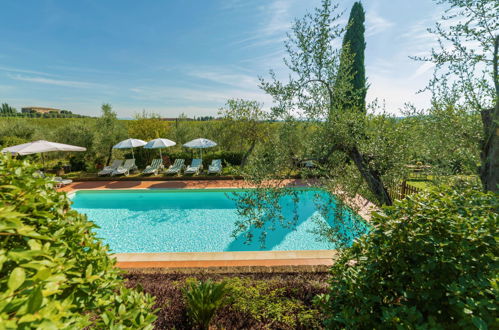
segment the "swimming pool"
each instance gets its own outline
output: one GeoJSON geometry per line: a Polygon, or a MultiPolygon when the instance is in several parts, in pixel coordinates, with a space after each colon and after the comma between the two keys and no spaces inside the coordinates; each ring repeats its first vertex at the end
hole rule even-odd
{"type": "MultiPolygon", "coordinates": [[[[322,239],[317,235],[318,223],[334,225],[335,221],[334,211],[326,214],[320,206],[321,200],[331,202],[331,198],[327,193],[315,190],[301,190],[297,192],[299,199],[297,203],[298,216],[296,226],[285,228],[278,226],[273,230],[267,230],[267,236],[264,247],[258,240],[259,234],[263,229],[252,228],[255,238],[248,244],[243,233],[233,238],[232,233],[235,228],[235,222],[239,217],[235,202],[229,195],[237,190],[187,189],[178,189],[172,190],[153,189],[149,190],[121,190],[77,191],[73,198],[73,209],[88,215],[88,219],[100,226],[96,229],[97,235],[105,240],[113,253],[197,252],[258,251],[322,250],[336,248],[333,244],[322,239]]],[[[367,230],[367,226],[352,212],[344,212],[342,216],[345,224],[342,229],[348,232],[351,240],[367,230]]],[[[295,200],[288,196],[281,198],[280,203],[284,217],[292,219],[295,200]]]]}

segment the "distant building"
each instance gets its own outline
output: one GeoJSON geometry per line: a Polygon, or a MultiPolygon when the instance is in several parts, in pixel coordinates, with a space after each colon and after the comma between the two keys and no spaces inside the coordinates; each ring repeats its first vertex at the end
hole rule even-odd
{"type": "Polygon", "coordinates": [[[25,107],[23,108],[22,109],[22,113],[38,113],[42,114],[51,113],[61,113],[61,111],[62,110],[53,108],[37,107],[25,107]]]}
{"type": "Polygon", "coordinates": [[[166,121],[175,121],[179,120],[184,121],[192,121],[195,119],[189,118],[160,118],[161,120],[166,121]]]}

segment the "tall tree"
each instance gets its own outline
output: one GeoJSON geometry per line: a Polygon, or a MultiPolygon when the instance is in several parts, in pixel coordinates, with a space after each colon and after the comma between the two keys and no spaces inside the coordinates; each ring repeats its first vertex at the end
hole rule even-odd
{"type": "MultiPolygon", "coordinates": [[[[237,206],[244,219],[236,223],[235,234],[244,234],[247,239],[252,239],[251,228],[275,227],[279,222],[284,226],[295,226],[294,219],[285,218],[279,210],[278,199],[285,195],[291,195],[297,198],[296,192],[286,187],[287,180],[291,174],[301,173],[305,179],[311,174],[320,178],[308,183],[321,189],[327,190],[338,196],[337,207],[333,210],[335,203],[325,203],[324,208],[333,212],[341,210],[343,201],[347,203],[360,194],[379,205],[391,205],[392,201],[387,190],[387,182],[397,182],[401,176],[407,150],[406,136],[388,115],[373,115],[360,111],[352,111],[339,106],[338,97],[345,97],[346,91],[352,91],[352,78],[342,69],[350,67],[353,57],[349,52],[336,47],[336,41],[343,37],[344,30],[338,23],[341,16],[330,0],[323,0],[321,6],[301,19],[296,20],[285,44],[287,55],[284,61],[290,72],[286,81],[278,80],[276,74],[271,70],[269,79],[261,79],[260,87],[273,97],[274,103],[271,109],[270,118],[279,122],[273,126],[272,139],[267,143],[263,143],[254,151],[250,162],[242,174],[256,188],[244,196],[238,196],[237,206]],[[296,165],[314,159],[315,168],[311,170],[296,165]],[[297,141],[304,151],[300,154],[288,152],[297,146],[297,141]]],[[[337,227],[327,237],[339,246],[345,243],[344,235],[337,227]]],[[[259,240],[266,239],[264,229],[259,240]]],[[[334,220],[341,222],[343,217],[339,216],[334,220]]]]}
{"type": "Polygon", "coordinates": [[[358,110],[366,112],[366,104],[365,99],[367,90],[365,73],[364,56],[366,45],[364,35],[365,29],[364,25],[365,17],[365,13],[361,2],[355,2],[351,10],[347,26],[342,45],[342,51],[345,55],[340,62],[341,69],[340,70],[341,76],[338,77],[336,86],[345,79],[351,87],[351,90],[345,91],[345,95],[338,100],[341,103],[338,105],[350,109],[358,110]]]}
{"type": "Polygon", "coordinates": [[[95,143],[97,152],[106,157],[106,165],[109,165],[112,155],[112,147],[122,139],[126,138],[127,134],[126,128],[117,118],[117,114],[112,110],[112,106],[109,104],[103,104],[101,108],[102,110],[102,114],[100,118],[98,118],[96,125],[96,143],[95,143]]]}
{"type": "Polygon", "coordinates": [[[172,134],[177,144],[180,145],[187,142],[190,136],[190,132],[187,123],[188,118],[186,114],[182,113],[175,120],[172,130],[172,134]]]}
{"type": "Polygon", "coordinates": [[[16,114],[17,112],[17,110],[13,107],[9,106],[7,103],[3,103],[0,108],[0,113],[4,114],[5,115],[9,115],[16,114]]]}
{"type": "MultiPolygon", "coordinates": [[[[355,59],[349,47],[338,49],[333,46],[333,41],[341,37],[344,31],[337,23],[342,14],[336,14],[337,5],[332,5],[330,0],[324,0],[321,7],[316,9],[315,14],[308,14],[302,19],[296,21],[293,27],[289,39],[285,44],[289,58],[284,61],[291,71],[290,80],[286,83],[278,81],[271,70],[271,82],[262,80],[261,87],[272,96],[277,104],[273,111],[287,121],[300,116],[315,121],[321,128],[321,142],[313,141],[318,146],[315,152],[315,157],[328,166],[332,166],[331,157],[340,154],[354,164],[360,176],[366,184],[371,195],[379,204],[390,205],[392,201],[382,177],[387,168],[376,166],[375,149],[365,150],[366,134],[366,115],[364,111],[350,111],[343,106],[348,100],[354,104],[361,104],[365,102],[361,94],[353,92],[354,74],[351,69],[355,59]]],[[[340,161],[333,166],[343,166],[340,161]]]]}
{"type": "Polygon", "coordinates": [[[480,177],[485,190],[499,192],[499,87],[498,64],[499,38],[499,2],[495,0],[434,0],[438,4],[448,5],[448,7],[438,23],[428,31],[436,36],[438,42],[428,57],[413,57],[417,60],[432,62],[435,66],[434,75],[426,89],[432,92],[434,106],[449,106],[460,107],[471,112],[480,113],[483,124],[483,139],[481,157],[480,177]]]}

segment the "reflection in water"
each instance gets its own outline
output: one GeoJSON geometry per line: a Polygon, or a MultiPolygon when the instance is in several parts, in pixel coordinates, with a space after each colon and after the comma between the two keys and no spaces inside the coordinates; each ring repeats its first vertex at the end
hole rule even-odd
{"type": "MultiPolygon", "coordinates": [[[[335,201],[322,192],[308,190],[298,192],[299,200],[296,205],[290,197],[281,199],[282,213],[285,219],[292,219],[297,214],[296,224],[292,226],[282,226],[278,224],[273,229],[268,223],[262,228],[249,228],[255,237],[250,243],[246,242],[246,233],[242,233],[235,237],[231,235],[234,230],[236,221],[240,219],[235,202],[226,196],[225,191],[198,190],[194,191],[149,191],[138,190],[134,191],[78,192],[74,198],[73,208],[87,214],[89,219],[95,222],[100,228],[95,230],[115,252],[197,252],[278,250],[317,250],[335,248],[332,244],[325,241],[317,240],[317,221],[330,226],[336,225],[334,207],[321,209],[315,195],[321,196],[320,200],[330,206],[334,206],[335,201]],[[264,248],[258,238],[262,231],[267,233],[264,248]]],[[[350,213],[346,211],[345,216],[349,217],[352,223],[359,224],[350,213]]],[[[353,238],[357,234],[349,232],[350,228],[346,227],[342,229],[353,238]]]]}

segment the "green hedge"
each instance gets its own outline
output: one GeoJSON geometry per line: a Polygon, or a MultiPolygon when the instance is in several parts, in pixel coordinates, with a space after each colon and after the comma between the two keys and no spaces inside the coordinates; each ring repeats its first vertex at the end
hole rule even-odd
{"type": "Polygon", "coordinates": [[[343,251],[339,259],[332,268],[330,294],[319,297],[318,301],[327,317],[326,326],[330,328],[421,329],[445,329],[498,328],[498,262],[497,231],[499,219],[498,213],[498,195],[471,189],[441,188],[435,191],[413,196],[384,209],[383,213],[375,214],[372,220],[375,229],[350,248],[343,251]]]}
{"type": "MultiPolygon", "coordinates": [[[[221,159],[224,166],[229,165],[236,166],[240,165],[242,161],[243,153],[238,152],[216,151],[218,152],[205,151],[203,154],[203,164],[206,169],[208,165],[210,165],[213,159],[221,159]]],[[[170,157],[172,164],[175,159],[180,158],[185,159],[189,165],[192,159],[200,156],[198,151],[189,152],[191,151],[183,151],[181,152],[176,152],[164,153],[170,157]]]]}
{"type": "Polygon", "coordinates": [[[28,163],[0,155],[0,329],[25,329],[29,328],[48,329],[81,329],[87,327],[103,329],[136,328],[150,329],[156,317],[153,313],[154,299],[149,295],[125,287],[119,271],[115,266],[115,260],[108,257],[108,248],[94,234],[95,225],[80,214],[70,208],[71,203],[65,193],[56,192],[50,179],[43,179],[36,175],[34,167],[28,163]]]}

